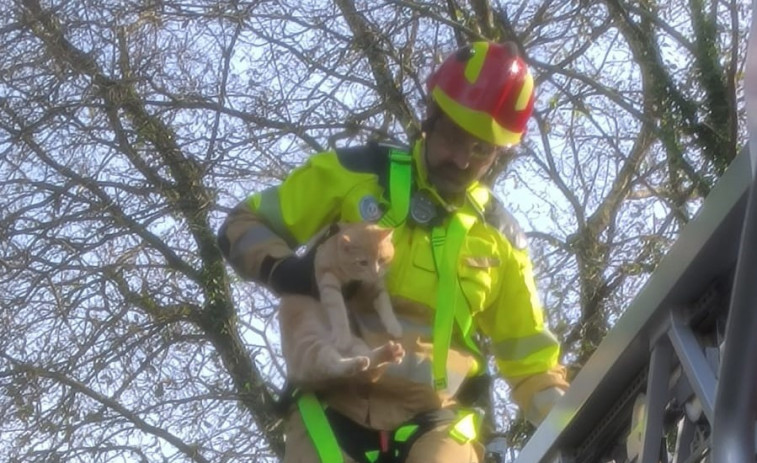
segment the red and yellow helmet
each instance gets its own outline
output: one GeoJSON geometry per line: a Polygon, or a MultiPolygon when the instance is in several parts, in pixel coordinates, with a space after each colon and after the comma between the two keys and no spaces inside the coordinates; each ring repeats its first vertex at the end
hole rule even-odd
{"type": "Polygon", "coordinates": [[[428,92],[433,100],[447,116],[464,129],[476,137],[498,146],[509,146],[519,143],[525,130],[527,121],[532,112],[534,99],[534,82],[526,64],[517,54],[514,48],[495,43],[482,41],[472,43],[448,57],[427,81],[428,92]]]}

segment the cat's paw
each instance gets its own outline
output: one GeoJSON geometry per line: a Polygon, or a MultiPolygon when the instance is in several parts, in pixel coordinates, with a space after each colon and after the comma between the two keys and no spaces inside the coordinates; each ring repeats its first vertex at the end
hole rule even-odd
{"type": "Polygon", "coordinates": [[[347,358],[343,360],[346,366],[346,374],[351,375],[359,373],[367,370],[371,363],[370,358],[366,356],[357,356],[355,357],[347,358]]]}
{"type": "Polygon", "coordinates": [[[390,353],[391,359],[390,361],[398,364],[401,363],[405,355],[405,351],[403,347],[400,343],[392,341],[387,342],[388,348],[390,353]]]}
{"type": "Polygon", "coordinates": [[[352,357],[346,357],[339,359],[338,363],[329,366],[328,374],[320,376],[320,379],[333,379],[353,377],[369,369],[372,360],[366,356],[354,356],[352,357]]]}
{"type": "Polygon", "coordinates": [[[400,343],[393,341],[388,341],[386,344],[374,350],[373,357],[373,365],[377,367],[387,363],[401,363],[405,355],[405,351],[400,343]]]}

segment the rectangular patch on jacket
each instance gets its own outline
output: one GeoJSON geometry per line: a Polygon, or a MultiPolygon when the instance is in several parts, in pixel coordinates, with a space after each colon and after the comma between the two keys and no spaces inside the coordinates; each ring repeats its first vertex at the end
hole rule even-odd
{"type": "Polygon", "coordinates": [[[464,259],[465,264],[470,267],[477,268],[487,268],[496,267],[500,265],[500,260],[494,257],[480,256],[465,256],[464,259]]]}

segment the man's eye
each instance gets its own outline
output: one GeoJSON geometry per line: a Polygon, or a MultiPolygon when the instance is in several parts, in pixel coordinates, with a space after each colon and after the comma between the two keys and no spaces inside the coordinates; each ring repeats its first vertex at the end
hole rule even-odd
{"type": "Polygon", "coordinates": [[[481,158],[487,158],[491,155],[494,150],[487,146],[479,145],[481,144],[476,144],[471,147],[471,154],[476,157],[481,158]]]}

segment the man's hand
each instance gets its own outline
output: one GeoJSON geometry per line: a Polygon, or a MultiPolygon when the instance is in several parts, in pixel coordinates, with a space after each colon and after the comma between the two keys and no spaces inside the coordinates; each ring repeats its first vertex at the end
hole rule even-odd
{"type": "Polygon", "coordinates": [[[318,294],[314,271],[314,266],[315,252],[310,252],[302,256],[292,255],[279,260],[275,260],[267,256],[263,263],[262,273],[267,272],[267,278],[268,286],[279,295],[295,294],[311,296],[317,297],[318,294]]]}

